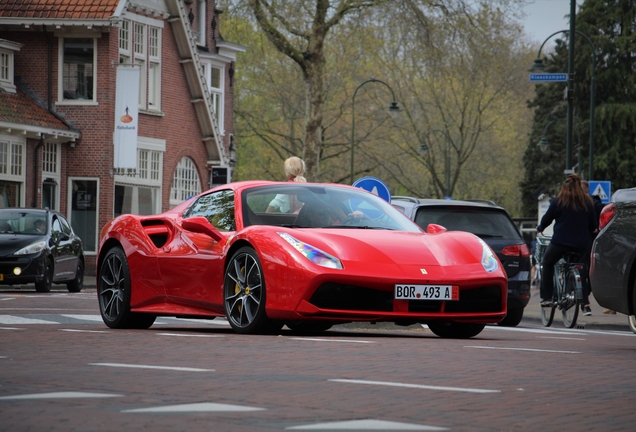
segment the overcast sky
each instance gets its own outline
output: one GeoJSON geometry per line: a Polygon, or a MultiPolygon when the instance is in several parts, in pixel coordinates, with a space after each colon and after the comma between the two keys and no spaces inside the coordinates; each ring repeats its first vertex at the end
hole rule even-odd
{"type": "MultiPolygon", "coordinates": [[[[570,12],[570,4],[571,0],[534,0],[534,3],[527,6],[524,9],[528,15],[523,22],[526,32],[530,38],[540,43],[553,33],[562,30],[569,29],[569,18],[565,18],[570,12]]],[[[577,0],[577,5],[581,4],[584,0],[577,0]]],[[[557,38],[556,36],[550,40],[553,41],[557,38]]]]}

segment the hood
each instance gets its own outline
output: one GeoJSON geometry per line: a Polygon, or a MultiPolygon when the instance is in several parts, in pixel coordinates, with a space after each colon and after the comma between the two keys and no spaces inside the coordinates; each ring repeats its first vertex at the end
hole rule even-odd
{"type": "Polygon", "coordinates": [[[444,266],[481,263],[482,247],[475,235],[464,232],[450,232],[435,234],[381,230],[349,229],[324,229],[318,230],[300,229],[286,231],[292,236],[337,257],[343,261],[361,261],[371,265],[375,263],[381,264],[394,263],[398,265],[440,265],[444,266]]]}
{"type": "Polygon", "coordinates": [[[47,236],[22,234],[0,234],[0,257],[11,256],[15,252],[23,248],[39,241],[45,240],[48,238],[47,236]]]}

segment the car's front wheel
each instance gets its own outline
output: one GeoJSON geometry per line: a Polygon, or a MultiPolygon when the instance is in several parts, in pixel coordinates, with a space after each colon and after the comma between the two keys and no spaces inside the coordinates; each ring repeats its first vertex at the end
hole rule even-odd
{"type": "Polygon", "coordinates": [[[282,328],[282,323],[274,322],[267,317],[265,308],[266,296],[266,288],[261,264],[255,250],[250,247],[244,247],[235,252],[227,265],[224,281],[224,305],[227,319],[234,331],[245,334],[254,333],[272,333],[278,331],[282,328]]]}
{"type": "Polygon", "coordinates": [[[142,329],[149,328],[154,322],[157,316],[130,312],[131,286],[130,273],[125,253],[121,248],[116,247],[108,250],[99,270],[97,288],[100,311],[104,323],[111,328],[135,328],[142,329]]]}
{"type": "Polygon", "coordinates": [[[473,337],[477,335],[485,328],[485,324],[457,323],[431,322],[428,325],[429,329],[436,335],[443,338],[460,339],[464,339],[473,337]]]}
{"type": "Polygon", "coordinates": [[[44,270],[43,277],[41,281],[35,283],[35,288],[37,292],[50,292],[52,286],[53,270],[53,265],[50,259],[47,259],[44,270]]]}
{"type": "Polygon", "coordinates": [[[68,291],[74,293],[79,292],[83,289],[84,273],[84,262],[80,259],[77,266],[76,271],[75,278],[67,283],[67,287],[68,291]]]}

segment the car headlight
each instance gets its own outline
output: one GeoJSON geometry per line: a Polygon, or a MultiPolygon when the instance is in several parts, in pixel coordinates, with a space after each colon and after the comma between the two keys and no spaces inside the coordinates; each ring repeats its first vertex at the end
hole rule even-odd
{"type": "Polygon", "coordinates": [[[492,272],[498,269],[499,267],[498,261],[495,255],[490,247],[480,238],[478,239],[482,246],[482,254],[481,263],[484,268],[486,272],[492,272]]]}
{"type": "Polygon", "coordinates": [[[303,242],[284,232],[278,232],[278,234],[311,262],[317,265],[329,268],[342,269],[342,264],[339,259],[315,247],[303,242]]]}
{"type": "Polygon", "coordinates": [[[40,252],[45,249],[46,245],[46,241],[39,241],[23,248],[14,253],[14,255],[24,255],[35,254],[40,252]]]}

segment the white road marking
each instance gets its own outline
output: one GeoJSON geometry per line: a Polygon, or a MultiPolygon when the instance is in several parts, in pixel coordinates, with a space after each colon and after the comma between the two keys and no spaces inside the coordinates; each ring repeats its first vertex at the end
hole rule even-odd
{"type": "Polygon", "coordinates": [[[0,298],[0,301],[10,300],[14,300],[16,298],[12,297],[8,297],[6,298],[0,298]]]}
{"type": "Polygon", "coordinates": [[[192,372],[214,372],[214,369],[203,369],[199,368],[179,367],[160,366],[146,365],[125,364],[113,363],[88,363],[88,365],[109,367],[130,368],[148,369],[165,370],[181,371],[192,372]]]}
{"type": "Polygon", "coordinates": [[[103,330],[90,330],[72,329],[57,329],[61,331],[72,332],[76,332],[95,333],[107,333],[107,331],[103,330]]]}
{"type": "Polygon", "coordinates": [[[374,430],[407,431],[441,431],[448,430],[447,428],[398,422],[386,421],[371,419],[358,420],[320,423],[287,427],[286,430],[358,430],[369,431],[374,430]]]}
{"type": "Polygon", "coordinates": [[[60,324],[53,321],[49,321],[38,319],[26,318],[17,316],[5,315],[0,315],[0,324],[60,324]]]}
{"type": "Polygon", "coordinates": [[[7,327],[0,327],[0,330],[26,330],[23,328],[7,327]]]}
{"type": "Polygon", "coordinates": [[[432,390],[451,391],[475,393],[501,393],[500,390],[483,389],[465,388],[457,387],[435,386],[392,382],[370,381],[362,380],[340,379],[327,379],[331,382],[336,382],[356,384],[387,386],[398,387],[422,389],[432,390]]]}
{"type": "Polygon", "coordinates": [[[539,336],[539,338],[546,339],[550,339],[569,340],[576,340],[585,341],[588,339],[582,338],[576,338],[566,337],[548,336],[539,336]]]}
{"type": "Polygon", "coordinates": [[[492,325],[487,325],[484,330],[493,330],[517,332],[523,332],[545,334],[575,335],[592,335],[592,334],[621,336],[636,337],[636,334],[630,331],[604,330],[592,330],[588,329],[584,330],[576,329],[570,329],[562,328],[564,329],[552,328],[533,328],[511,327],[507,327],[492,325]]]}
{"type": "Polygon", "coordinates": [[[121,413],[155,413],[178,412],[240,412],[257,411],[266,410],[263,408],[224,404],[212,403],[207,403],[202,403],[185,404],[175,405],[171,405],[148,408],[122,410],[121,413]]]}
{"type": "Polygon", "coordinates": [[[582,354],[582,352],[576,351],[549,350],[541,349],[520,348],[508,347],[503,347],[481,346],[464,346],[464,348],[486,349],[501,350],[527,351],[534,352],[558,353],[571,354],[582,354]]]}
{"type": "Polygon", "coordinates": [[[101,315],[95,315],[73,314],[61,314],[61,316],[74,319],[86,321],[103,322],[101,315]]]}
{"type": "Polygon", "coordinates": [[[80,398],[94,398],[117,397],[121,397],[124,395],[114,394],[99,393],[81,392],[51,392],[49,393],[29,394],[8,396],[4,396],[0,397],[0,400],[19,400],[42,399],[57,399],[80,398]]]}
{"type": "Polygon", "coordinates": [[[350,343],[371,344],[375,343],[375,341],[354,340],[332,339],[310,338],[295,337],[291,337],[288,339],[301,340],[307,341],[328,342],[333,342],[350,343]]]}
{"type": "Polygon", "coordinates": [[[207,335],[191,334],[187,334],[167,333],[157,333],[157,335],[168,336],[187,337],[191,337],[212,338],[222,338],[226,336],[222,335],[207,335]]]}

